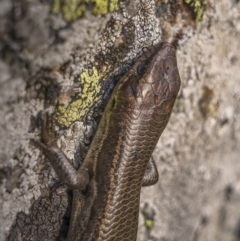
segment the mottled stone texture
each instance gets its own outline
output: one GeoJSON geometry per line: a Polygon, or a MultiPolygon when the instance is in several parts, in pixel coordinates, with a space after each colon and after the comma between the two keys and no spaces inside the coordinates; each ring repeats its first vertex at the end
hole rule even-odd
{"type": "MultiPolygon", "coordinates": [[[[182,86],[169,123],[154,153],[160,177],[156,185],[142,189],[141,206],[150,209],[148,215],[140,214],[138,240],[185,241],[232,241],[240,239],[240,217],[239,213],[240,193],[240,53],[240,2],[235,0],[207,1],[202,21],[195,22],[190,8],[178,1],[120,1],[118,10],[103,16],[93,15],[91,9],[95,6],[87,5],[84,17],[68,23],[60,13],[53,13],[50,1],[38,0],[1,0],[0,8],[0,152],[0,240],[64,240],[69,220],[71,193],[61,185],[52,169],[40,151],[28,143],[29,139],[39,134],[39,117],[43,109],[53,112],[55,119],[61,123],[59,127],[59,145],[77,168],[82,161],[88,148],[104,107],[115,84],[129,68],[146,47],[163,39],[168,40],[176,35],[180,38],[177,53],[179,70],[182,81],[182,86]]],[[[191,9],[198,2],[191,0],[191,9]]]]}

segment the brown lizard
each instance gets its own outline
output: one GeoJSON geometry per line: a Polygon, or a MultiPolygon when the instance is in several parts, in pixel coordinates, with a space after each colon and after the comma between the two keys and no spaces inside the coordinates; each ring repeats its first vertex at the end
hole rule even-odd
{"type": "Polygon", "coordinates": [[[42,130],[41,141],[32,140],[44,151],[59,178],[74,192],[70,225],[67,241],[125,241],[134,241],[137,237],[139,203],[141,186],[147,186],[157,183],[158,175],[154,160],[151,156],[160,136],[167,124],[180,87],[180,78],[177,67],[176,54],[175,48],[170,43],[161,43],[147,50],[136,62],[133,66],[117,84],[106,107],[103,115],[84,162],[78,170],[73,167],[56,143],[56,137],[54,125],[49,117],[42,120],[42,130]]]}

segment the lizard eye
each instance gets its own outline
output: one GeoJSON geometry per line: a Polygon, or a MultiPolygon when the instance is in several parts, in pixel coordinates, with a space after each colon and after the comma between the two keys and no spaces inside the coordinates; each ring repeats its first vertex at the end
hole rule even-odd
{"type": "Polygon", "coordinates": [[[148,64],[148,62],[146,61],[144,61],[140,63],[139,64],[137,67],[137,71],[138,75],[142,75],[146,72],[148,64]]]}
{"type": "Polygon", "coordinates": [[[173,68],[175,65],[175,64],[172,58],[167,58],[163,63],[164,73],[165,71],[166,75],[170,75],[172,72],[173,68]]]}

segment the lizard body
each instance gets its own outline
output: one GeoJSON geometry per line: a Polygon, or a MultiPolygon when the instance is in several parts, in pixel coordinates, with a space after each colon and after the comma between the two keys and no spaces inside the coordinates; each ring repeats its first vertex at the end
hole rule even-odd
{"type": "Polygon", "coordinates": [[[155,164],[151,156],[160,136],[167,124],[171,114],[172,108],[180,87],[180,79],[177,67],[175,47],[168,43],[161,43],[146,51],[118,83],[113,92],[107,105],[86,157],[83,163],[78,170],[71,165],[54,140],[54,127],[48,121],[42,125],[42,142],[34,141],[37,145],[41,147],[61,180],[73,189],[74,197],[70,224],[67,241],[74,241],[132,241],[136,240],[138,223],[139,203],[141,186],[154,184],[159,179],[155,164]]]}

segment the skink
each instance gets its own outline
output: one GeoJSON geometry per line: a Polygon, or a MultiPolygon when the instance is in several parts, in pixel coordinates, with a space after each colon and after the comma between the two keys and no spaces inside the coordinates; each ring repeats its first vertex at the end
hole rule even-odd
{"type": "Polygon", "coordinates": [[[154,161],[151,156],[160,136],[167,124],[180,87],[180,77],[178,72],[175,47],[168,43],[161,43],[147,50],[136,62],[133,66],[117,84],[109,100],[84,162],[78,170],[73,167],[56,143],[56,137],[53,123],[47,118],[43,119],[41,141],[32,140],[35,144],[42,148],[59,177],[74,192],[70,225],[67,240],[72,241],[135,241],[137,236],[140,191],[142,186],[151,185],[157,182],[158,174],[154,161]]]}

